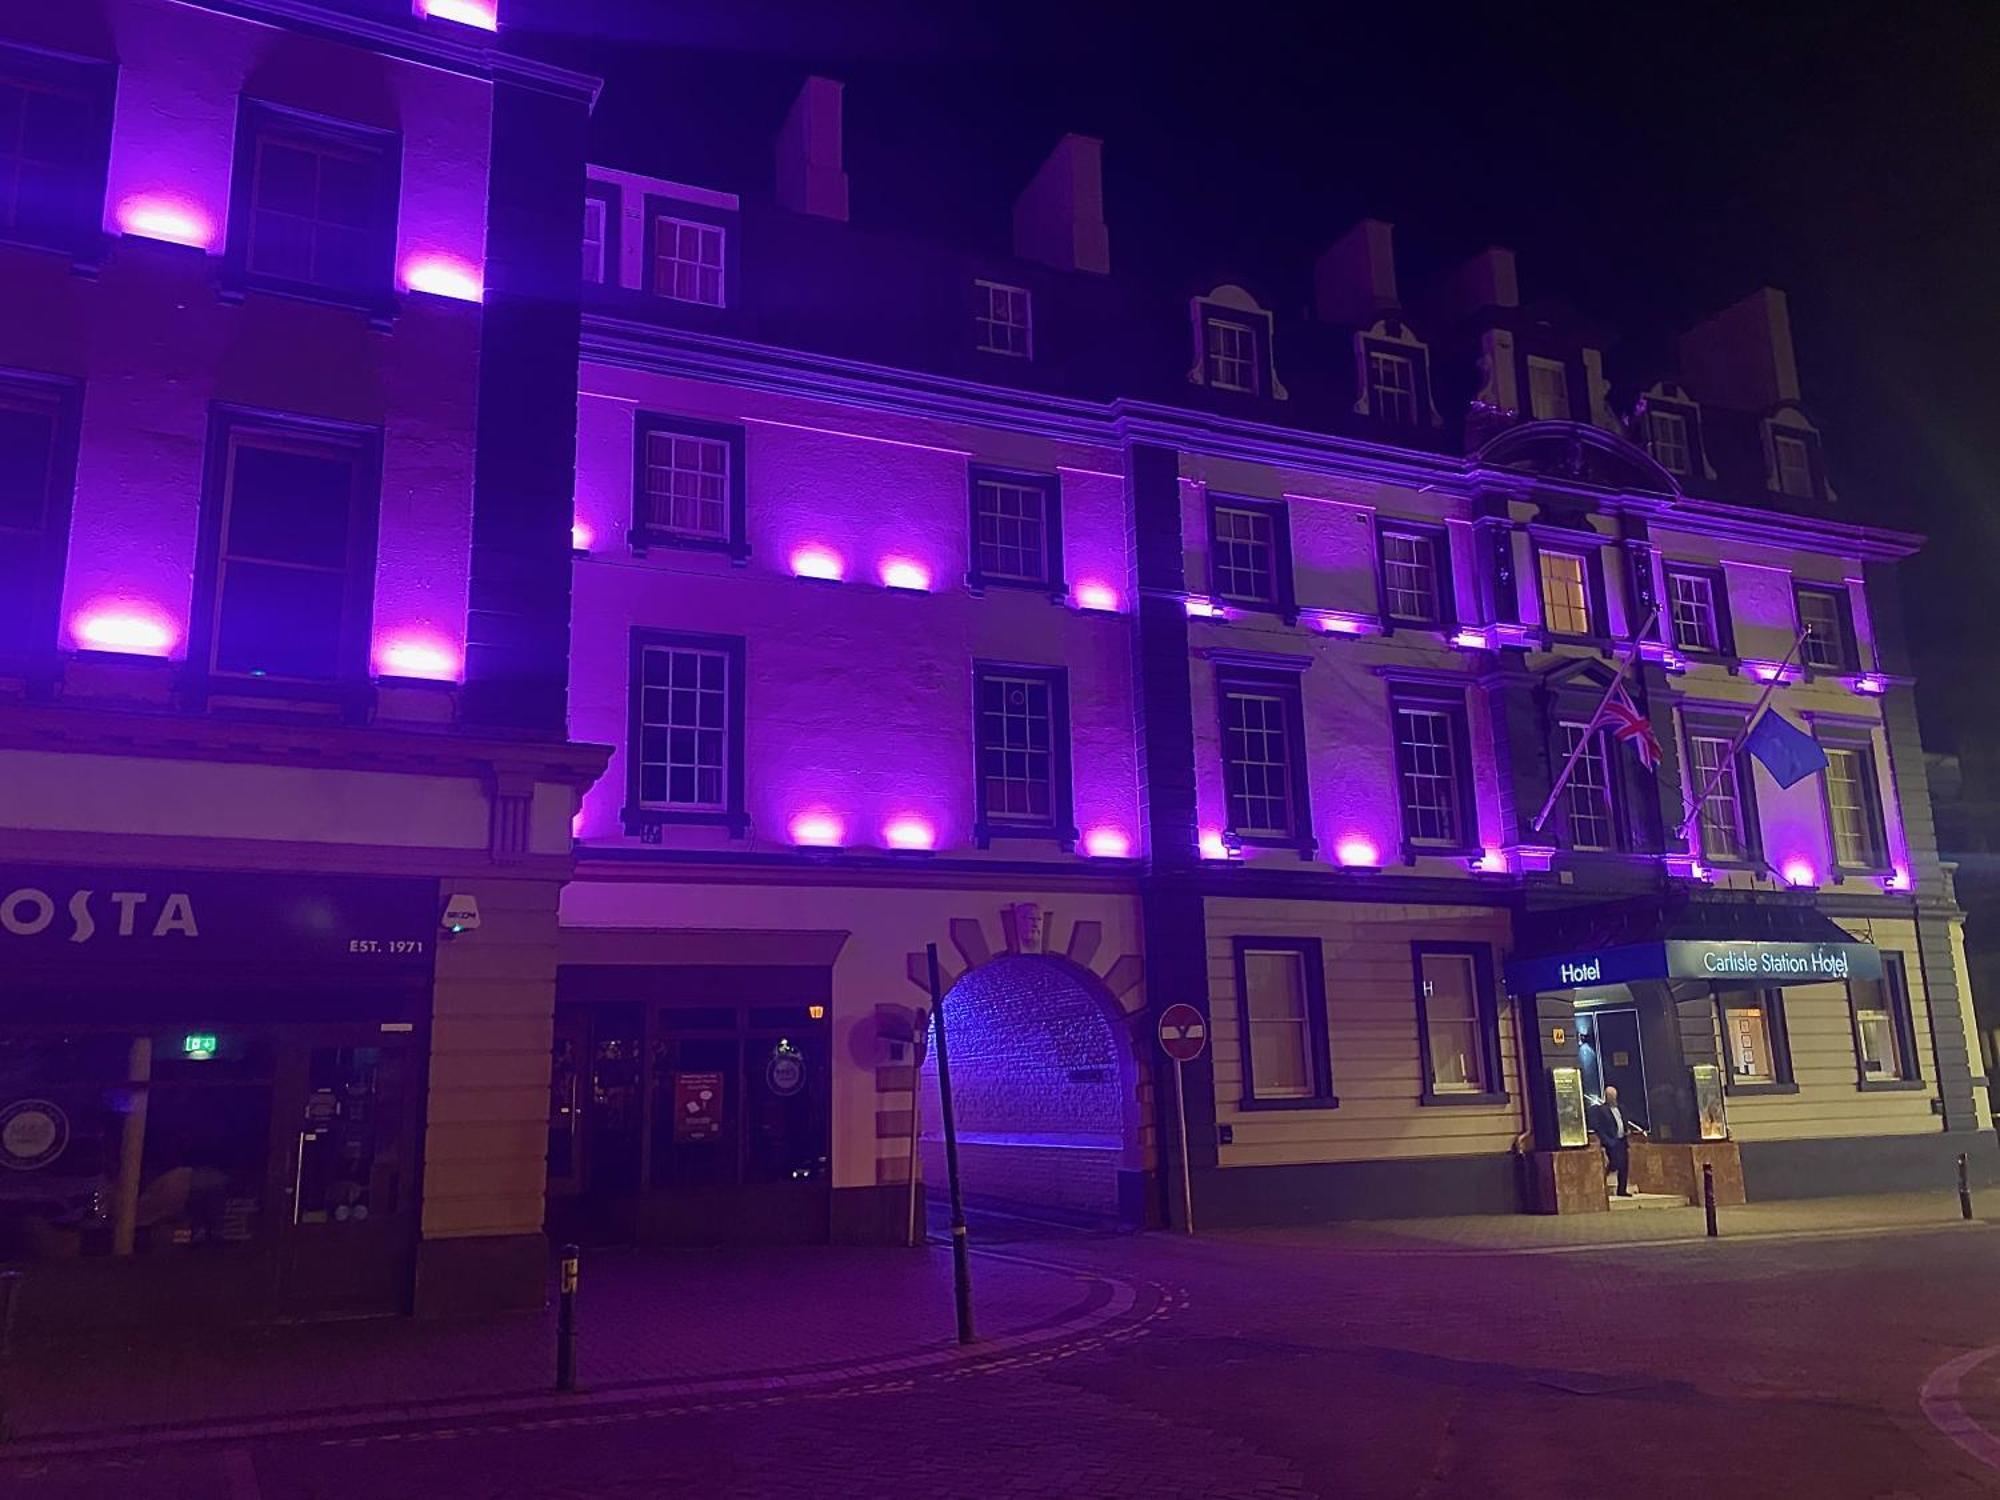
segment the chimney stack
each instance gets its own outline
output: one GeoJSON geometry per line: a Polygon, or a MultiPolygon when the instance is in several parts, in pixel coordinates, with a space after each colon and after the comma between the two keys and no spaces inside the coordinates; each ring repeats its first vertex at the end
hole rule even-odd
{"type": "Polygon", "coordinates": [[[789,210],[844,222],[849,218],[849,182],[843,166],[842,111],[843,84],[817,76],[808,78],[796,98],[776,139],[778,204],[789,210]]]}
{"type": "Polygon", "coordinates": [[[1014,250],[1018,256],[1060,269],[1109,274],[1109,233],[1103,217],[1102,140],[1075,134],[1065,135],[1014,202],[1014,250]]]}
{"type": "Polygon", "coordinates": [[[1439,293],[1438,310],[1447,325],[1475,313],[1494,308],[1517,308],[1520,304],[1515,257],[1511,250],[1501,246],[1489,246],[1460,265],[1446,277],[1439,293]]]}
{"type": "Polygon", "coordinates": [[[1400,307],[1393,248],[1393,226],[1381,220],[1362,219],[1322,254],[1315,267],[1316,309],[1321,321],[1344,326],[1369,327],[1381,316],[1400,307]]]}
{"type": "Polygon", "coordinates": [[[1677,341],[1681,371],[1694,395],[1736,409],[1761,412],[1783,403],[1799,401],[1799,386],[1786,297],[1782,291],[1766,286],[1700,323],[1677,341]]]}

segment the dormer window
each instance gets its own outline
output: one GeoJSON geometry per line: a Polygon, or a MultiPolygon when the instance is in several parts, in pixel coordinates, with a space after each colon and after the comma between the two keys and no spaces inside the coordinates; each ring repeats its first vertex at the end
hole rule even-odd
{"type": "Polygon", "coordinates": [[[1653,458],[1666,470],[1677,475],[1691,475],[1693,471],[1693,457],[1687,418],[1682,413],[1650,408],[1645,414],[1647,444],[1653,458]]]}
{"type": "Polygon", "coordinates": [[[1784,495],[1797,498],[1814,498],[1816,494],[1811,449],[1807,440],[1801,436],[1774,430],[1771,437],[1778,492],[1784,495]]]}
{"type": "Polygon", "coordinates": [[[653,223],[653,291],[672,300],[717,308],[726,306],[725,265],[726,230],[721,226],[657,213],[653,223]]]}
{"type": "Polygon", "coordinates": [[[976,347],[979,351],[1032,360],[1032,298],[1028,289],[981,279],[974,282],[976,347]]]}
{"type": "Polygon", "coordinates": [[[617,284],[618,278],[618,209],[617,188],[609,183],[593,179],[585,184],[581,274],[584,282],[591,285],[617,284]]]}
{"type": "Polygon", "coordinates": [[[1379,420],[1399,426],[1417,426],[1418,408],[1414,360],[1405,355],[1371,349],[1368,355],[1370,409],[1379,420]]]}
{"type": "Polygon", "coordinates": [[[1258,373],[1262,362],[1258,347],[1257,330],[1247,324],[1214,315],[1204,318],[1204,340],[1207,382],[1212,388],[1256,395],[1260,388],[1258,373]]]}
{"type": "Polygon", "coordinates": [[[1533,419],[1539,421],[1570,420],[1571,412],[1566,368],[1561,361],[1531,356],[1527,360],[1530,392],[1530,409],[1533,419]]]}

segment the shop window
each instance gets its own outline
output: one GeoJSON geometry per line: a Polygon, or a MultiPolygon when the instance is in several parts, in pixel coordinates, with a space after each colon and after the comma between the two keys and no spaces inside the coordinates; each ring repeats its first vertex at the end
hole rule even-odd
{"type": "Polygon", "coordinates": [[[1494,1102],[1505,1098],[1499,1067],[1498,1016],[1490,950],[1475,945],[1461,946],[1420,943],[1413,945],[1416,986],[1416,1009],[1424,1069],[1423,1099],[1425,1103],[1494,1102]]]}
{"type": "Polygon", "coordinates": [[[1314,939],[1237,938],[1234,945],[1243,1070],[1242,1108],[1333,1106],[1328,1050],[1324,974],[1320,944],[1314,939]]]}
{"type": "Polygon", "coordinates": [[[764,1184],[827,1184],[830,1180],[830,1055],[823,1025],[808,1018],[804,1007],[730,1008],[686,1012],[660,1009],[652,1054],[651,1185],[656,1188],[734,1188],[764,1184]]]}
{"type": "Polygon", "coordinates": [[[1847,987],[1853,1024],[1859,1086],[1863,1087],[1920,1085],[1914,1024],[1902,954],[1883,953],[1883,978],[1875,981],[1850,981],[1847,987]]]}
{"type": "Polygon", "coordinates": [[[322,684],[365,676],[374,572],[380,473],[380,431],[272,414],[219,409],[212,421],[202,543],[210,561],[202,570],[193,631],[195,661],[212,675],[242,684],[322,684]]]}
{"type": "Polygon", "coordinates": [[[1782,990],[1771,989],[1750,991],[1722,991],[1717,998],[1729,1091],[1733,1093],[1796,1092],[1784,1019],[1782,990]]]}

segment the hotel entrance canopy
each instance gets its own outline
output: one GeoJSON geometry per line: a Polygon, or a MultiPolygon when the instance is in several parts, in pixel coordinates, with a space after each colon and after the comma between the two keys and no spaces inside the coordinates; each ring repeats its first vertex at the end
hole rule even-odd
{"type": "Polygon", "coordinates": [[[1810,906],[1745,900],[1647,899],[1642,901],[1601,904],[1536,914],[1524,920],[1523,943],[1505,970],[1509,991],[1524,995],[1641,981],[1697,980],[1737,989],[1878,979],[1883,975],[1879,949],[1856,939],[1810,906]]]}

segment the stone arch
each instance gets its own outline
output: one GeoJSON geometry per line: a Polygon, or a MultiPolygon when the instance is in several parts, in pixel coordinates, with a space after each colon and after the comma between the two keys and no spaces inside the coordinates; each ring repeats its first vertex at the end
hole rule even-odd
{"type": "MultiPolygon", "coordinates": [[[[945,993],[965,1190],[974,1200],[1098,1221],[1141,1219],[1151,1143],[1151,1085],[1146,1048],[1138,955],[1103,951],[1103,923],[1086,919],[1068,923],[1064,942],[1056,945],[1052,914],[1028,902],[951,920],[948,944],[940,944],[940,980],[945,993]]],[[[905,1108],[882,1112],[900,1128],[878,1158],[878,1181],[906,1181],[912,1108],[920,1110],[927,1183],[941,1187],[943,1172],[934,1059],[912,1048],[911,1066],[877,1082],[903,1085],[905,1108]]],[[[927,957],[921,950],[908,956],[908,979],[921,992],[902,1025],[913,1040],[924,1022],[929,990],[927,957]]]]}

